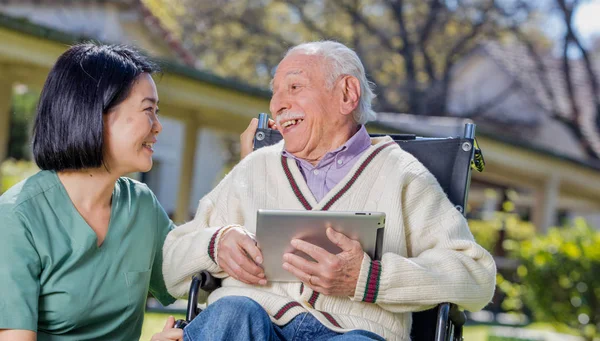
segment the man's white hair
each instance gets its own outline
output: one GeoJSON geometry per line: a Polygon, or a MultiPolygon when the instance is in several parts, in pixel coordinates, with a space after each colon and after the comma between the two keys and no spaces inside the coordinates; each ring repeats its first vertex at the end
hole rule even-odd
{"type": "Polygon", "coordinates": [[[374,84],[368,81],[365,72],[364,67],[358,56],[353,50],[338,42],[332,41],[321,41],[300,44],[288,50],[284,58],[290,55],[295,54],[315,55],[324,57],[328,64],[324,66],[326,71],[327,86],[331,88],[340,75],[349,75],[357,78],[360,84],[361,93],[358,106],[353,112],[354,120],[359,124],[363,124],[376,118],[376,114],[372,109],[372,100],[376,97],[372,88],[374,84]]]}

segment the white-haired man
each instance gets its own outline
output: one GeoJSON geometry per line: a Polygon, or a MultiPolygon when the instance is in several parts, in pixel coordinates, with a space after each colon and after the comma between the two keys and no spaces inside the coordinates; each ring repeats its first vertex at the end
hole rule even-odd
{"type": "Polygon", "coordinates": [[[359,57],[350,49],[339,43],[327,41],[302,44],[290,49],[279,65],[272,83],[273,93],[270,110],[285,141],[252,153],[242,160],[214,190],[201,200],[194,220],[175,229],[168,235],[164,248],[164,280],[172,295],[179,297],[186,295],[193,274],[205,269],[223,279],[221,287],[208,296],[208,307],[184,330],[185,340],[289,340],[364,340],[381,339],[410,340],[410,312],[429,308],[441,302],[453,302],[470,310],[479,310],[489,302],[495,286],[495,265],[491,256],[474,241],[464,218],[452,205],[431,173],[411,155],[403,150],[388,137],[370,138],[363,125],[375,116],[371,108],[372,93],[359,57]],[[387,216],[382,260],[372,260],[361,248],[359,243],[331,229],[326,230],[328,237],[342,249],[342,253],[334,254],[301,240],[291,241],[295,248],[308,254],[318,262],[309,262],[293,254],[285,254],[282,266],[298,278],[298,282],[269,282],[259,265],[262,261],[262,253],[252,238],[256,223],[256,212],[259,208],[322,210],[364,210],[385,212],[387,216]]]}

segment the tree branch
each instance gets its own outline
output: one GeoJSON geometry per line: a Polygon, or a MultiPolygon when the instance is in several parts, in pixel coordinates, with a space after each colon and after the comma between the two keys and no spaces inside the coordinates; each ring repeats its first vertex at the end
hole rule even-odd
{"type": "Polygon", "coordinates": [[[424,66],[429,78],[432,83],[437,79],[434,66],[433,61],[427,50],[428,44],[429,39],[434,26],[437,21],[438,15],[442,7],[440,0],[431,0],[429,3],[429,8],[428,17],[425,24],[421,30],[421,34],[417,45],[424,59],[424,66]]]}
{"type": "Polygon", "coordinates": [[[521,88],[521,85],[515,78],[506,88],[487,101],[478,105],[474,108],[470,110],[466,116],[470,118],[474,118],[479,117],[486,113],[486,109],[489,109],[501,103],[514,91],[521,88]]]}
{"type": "Polygon", "coordinates": [[[362,25],[368,32],[377,37],[380,42],[390,51],[396,51],[392,43],[388,37],[369,22],[368,19],[363,16],[359,11],[354,9],[346,4],[341,2],[337,4],[343,9],[353,18],[354,22],[362,25]]]}
{"type": "Polygon", "coordinates": [[[403,42],[403,45],[400,51],[404,59],[404,63],[407,80],[407,87],[409,91],[408,104],[409,102],[409,109],[412,114],[418,115],[423,114],[420,104],[420,100],[421,96],[418,82],[417,81],[417,72],[415,64],[415,59],[413,42],[411,40],[405,23],[404,12],[404,4],[403,0],[390,1],[390,3],[393,13],[398,23],[400,36],[403,42]]]}
{"type": "Polygon", "coordinates": [[[550,110],[553,116],[561,116],[557,110],[558,106],[554,92],[550,84],[551,84],[549,77],[549,72],[542,58],[537,51],[534,45],[528,37],[515,25],[514,25],[509,28],[517,37],[517,39],[523,43],[527,49],[528,53],[535,63],[537,75],[540,77],[542,88],[551,102],[550,110]]]}

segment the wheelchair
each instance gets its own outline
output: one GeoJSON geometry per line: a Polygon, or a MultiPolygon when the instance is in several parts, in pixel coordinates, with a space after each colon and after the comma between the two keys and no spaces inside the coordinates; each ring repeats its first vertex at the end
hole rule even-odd
{"type": "MultiPolygon", "coordinates": [[[[396,134],[388,135],[405,150],[417,158],[436,178],[450,200],[464,216],[472,169],[482,172],[485,164],[481,151],[477,145],[475,137],[475,124],[467,123],[464,129],[464,135],[460,137],[436,138],[420,137],[410,134],[396,134]]],[[[412,313],[411,339],[417,341],[463,341],[462,333],[463,327],[466,321],[466,315],[457,305],[445,302],[431,309],[412,313]]],[[[186,319],[177,321],[176,327],[183,328],[198,315],[201,311],[198,307],[199,290],[211,292],[220,286],[220,279],[213,278],[208,271],[203,271],[193,276],[188,299],[186,319]]],[[[254,150],[277,143],[283,138],[277,130],[265,128],[258,128],[255,134],[254,145],[254,150]]],[[[369,134],[373,137],[383,136],[388,134],[369,134]]]]}

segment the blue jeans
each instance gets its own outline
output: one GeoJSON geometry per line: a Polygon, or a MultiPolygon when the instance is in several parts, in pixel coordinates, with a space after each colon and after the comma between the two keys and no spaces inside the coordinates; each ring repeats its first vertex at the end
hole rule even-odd
{"type": "Polygon", "coordinates": [[[184,330],[184,341],[213,340],[234,340],[305,341],[320,341],[324,340],[349,341],[385,340],[372,332],[361,330],[355,330],[345,333],[338,333],[328,329],[309,313],[303,313],[299,315],[286,325],[281,327],[272,323],[266,311],[256,302],[250,298],[238,296],[228,296],[220,299],[210,305],[191,322],[184,330]]]}

